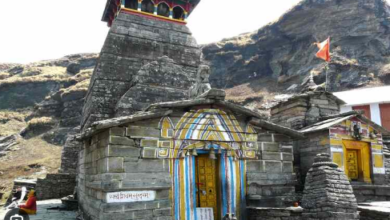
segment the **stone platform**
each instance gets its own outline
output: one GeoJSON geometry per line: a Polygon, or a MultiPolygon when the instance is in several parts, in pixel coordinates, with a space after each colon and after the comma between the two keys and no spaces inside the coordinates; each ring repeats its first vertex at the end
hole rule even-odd
{"type": "MultiPolygon", "coordinates": [[[[37,215],[33,215],[29,216],[31,220],[75,220],[78,214],[77,212],[57,209],[54,208],[61,207],[62,207],[62,203],[60,199],[55,199],[53,200],[48,200],[38,201],[37,204],[38,206],[37,215]]],[[[1,206],[0,211],[0,220],[3,220],[6,214],[6,210],[4,210],[1,206]]]]}
{"type": "Polygon", "coordinates": [[[363,220],[381,220],[390,219],[390,202],[373,202],[369,203],[360,203],[358,207],[358,209],[360,212],[360,219],[363,220]]]}

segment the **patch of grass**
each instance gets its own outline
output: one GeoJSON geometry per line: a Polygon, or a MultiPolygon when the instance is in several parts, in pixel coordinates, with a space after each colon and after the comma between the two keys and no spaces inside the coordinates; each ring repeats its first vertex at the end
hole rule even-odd
{"type": "Polygon", "coordinates": [[[249,82],[245,84],[239,85],[232,88],[226,89],[226,99],[236,103],[242,104],[252,109],[262,109],[263,107],[262,105],[266,103],[271,102],[278,93],[274,91],[270,90],[266,87],[260,88],[252,86],[249,82]]]}
{"type": "Polygon", "coordinates": [[[2,80],[10,77],[11,75],[9,73],[5,72],[0,72],[0,80],[2,80]]]}
{"type": "Polygon", "coordinates": [[[66,68],[64,67],[52,66],[45,66],[47,67],[42,67],[28,68],[21,73],[5,79],[4,80],[0,80],[0,86],[19,84],[34,83],[39,83],[51,81],[64,82],[69,81],[70,77],[71,76],[66,73],[66,68]]]}
{"type": "Polygon", "coordinates": [[[83,91],[87,92],[88,90],[89,85],[90,83],[90,79],[86,79],[86,80],[80,82],[76,84],[65,89],[63,89],[62,95],[64,95],[75,92],[83,91]]]}
{"type": "Polygon", "coordinates": [[[47,126],[54,125],[55,123],[53,119],[54,118],[48,117],[41,117],[39,118],[35,118],[31,119],[28,123],[29,126],[47,126]]]}
{"type": "Polygon", "coordinates": [[[30,113],[31,115],[31,111],[27,110],[23,111],[0,111],[0,136],[7,136],[18,133],[24,128],[27,126],[27,122],[26,124],[25,119],[30,113]]]}
{"type": "Polygon", "coordinates": [[[21,134],[23,137],[27,138],[31,138],[42,134],[50,130],[56,125],[56,121],[53,118],[49,117],[42,117],[38,118],[32,118],[29,122],[28,120],[27,126],[23,131],[21,134]]]}

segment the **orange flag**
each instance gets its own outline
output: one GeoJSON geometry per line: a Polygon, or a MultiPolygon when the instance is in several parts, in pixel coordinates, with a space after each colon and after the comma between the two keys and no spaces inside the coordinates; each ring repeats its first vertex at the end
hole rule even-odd
{"type": "Polygon", "coordinates": [[[316,44],[319,49],[319,50],[316,55],[316,57],[317,57],[326,61],[326,62],[330,62],[331,58],[330,57],[330,38],[327,39],[327,40],[321,43],[316,43],[316,44]]]}

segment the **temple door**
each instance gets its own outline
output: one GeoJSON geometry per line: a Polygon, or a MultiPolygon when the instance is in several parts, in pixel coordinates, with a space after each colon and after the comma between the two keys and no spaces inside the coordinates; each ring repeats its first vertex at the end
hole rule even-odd
{"type": "Polygon", "coordinates": [[[358,180],[359,178],[359,171],[358,158],[358,154],[357,150],[347,150],[347,167],[348,177],[352,180],[358,180]]]}
{"type": "Polygon", "coordinates": [[[217,168],[217,161],[219,160],[215,160],[209,159],[209,155],[201,155],[196,158],[197,184],[198,189],[197,194],[197,206],[201,208],[213,208],[214,219],[217,220],[219,215],[217,199],[218,198],[217,189],[217,179],[218,175],[217,168]]]}

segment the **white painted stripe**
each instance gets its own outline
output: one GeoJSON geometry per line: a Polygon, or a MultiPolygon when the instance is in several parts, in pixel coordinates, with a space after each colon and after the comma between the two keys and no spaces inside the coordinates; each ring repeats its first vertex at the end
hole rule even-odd
{"type": "Polygon", "coordinates": [[[380,108],[378,103],[374,103],[376,104],[371,104],[370,106],[371,116],[371,120],[379,125],[382,125],[381,120],[381,115],[380,108]]]}

